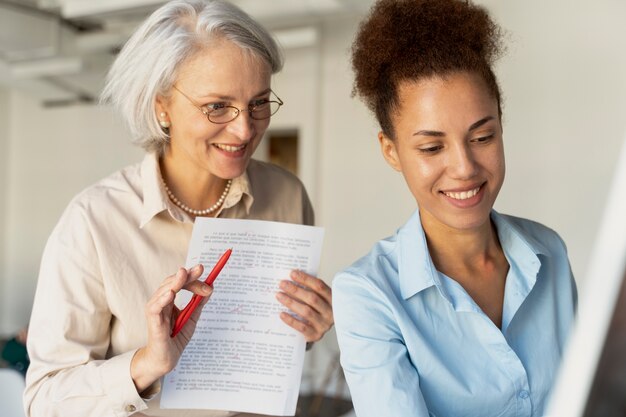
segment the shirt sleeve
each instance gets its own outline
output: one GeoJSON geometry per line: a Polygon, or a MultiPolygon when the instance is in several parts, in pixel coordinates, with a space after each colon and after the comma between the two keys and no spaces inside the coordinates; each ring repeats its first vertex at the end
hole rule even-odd
{"type": "Polygon", "coordinates": [[[335,323],[340,350],[340,359],[348,384],[356,413],[360,417],[378,417],[383,416],[406,417],[429,417],[429,413],[419,386],[419,375],[410,360],[402,337],[395,322],[394,316],[380,291],[368,284],[363,278],[345,272],[337,275],[333,283],[333,303],[335,323]]]}
{"type": "Polygon", "coordinates": [[[43,255],[28,335],[28,350],[31,362],[27,374],[24,404],[26,415],[34,417],[79,416],[95,415],[126,416],[148,407],[138,393],[130,375],[130,364],[135,350],[113,357],[107,357],[110,341],[110,325],[112,314],[109,308],[99,267],[97,250],[84,211],[74,205],[66,211],[48,241],[43,255]]]}
{"type": "Polygon", "coordinates": [[[578,306],[578,294],[577,285],[569,262],[569,258],[567,248],[565,243],[561,237],[557,234],[563,248],[565,262],[567,262],[567,266],[569,273],[569,279],[571,291],[573,310],[574,308],[574,314],[576,314],[578,306]]]}

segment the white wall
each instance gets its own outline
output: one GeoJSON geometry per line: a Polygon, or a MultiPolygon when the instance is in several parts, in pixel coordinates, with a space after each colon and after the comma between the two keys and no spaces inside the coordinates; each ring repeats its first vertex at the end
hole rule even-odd
{"type": "Polygon", "coordinates": [[[0,196],[3,196],[0,200],[0,336],[2,333],[2,329],[8,328],[10,325],[8,318],[9,311],[4,301],[6,297],[3,295],[7,293],[6,284],[6,280],[3,273],[5,264],[6,231],[6,211],[8,204],[7,198],[8,174],[9,171],[7,165],[8,159],[7,155],[9,142],[9,125],[10,119],[9,92],[0,86],[0,196]]]}
{"type": "Polygon", "coordinates": [[[318,194],[318,155],[319,149],[318,132],[319,108],[318,110],[320,84],[319,73],[321,54],[318,44],[285,51],[285,65],[282,72],[274,76],[272,87],[280,96],[286,104],[281,109],[272,119],[270,130],[286,130],[297,129],[299,134],[299,145],[298,152],[299,170],[298,175],[306,187],[312,201],[316,201],[318,194]]]}

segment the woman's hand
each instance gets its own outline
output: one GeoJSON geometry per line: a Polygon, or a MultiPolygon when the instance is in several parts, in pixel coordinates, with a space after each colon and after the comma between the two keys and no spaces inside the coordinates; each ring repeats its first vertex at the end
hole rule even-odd
{"type": "Polygon", "coordinates": [[[143,391],[158,379],[173,369],[176,365],[182,353],[192,336],[203,307],[212,293],[212,287],[197,279],[202,275],[203,265],[198,265],[188,271],[184,268],[180,268],[177,273],[166,278],[152,296],[145,307],[145,314],[147,322],[148,338],[147,345],[137,351],[131,362],[131,376],[139,393],[143,391]],[[202,301],[183,328],[174,338],[170,337],[173,324],[180,311],[174,304],[175,295],[184,288],[203,297],[202,301]]]}
{"type": "Polygon", "coordinates": [[[280,288],[283,292],[279,292],[276,296],[279,302],[298,315],[298,318],[285,312],[281,313],[280,317],[286,324],[302,333],[307,342],[316,342],[333,326],[334,322],[332,310],[332,299],[330,287],[320,279],[301,271],[293,270],[290,276],[294,282],[286,280],[281,281],[280,288]]]}

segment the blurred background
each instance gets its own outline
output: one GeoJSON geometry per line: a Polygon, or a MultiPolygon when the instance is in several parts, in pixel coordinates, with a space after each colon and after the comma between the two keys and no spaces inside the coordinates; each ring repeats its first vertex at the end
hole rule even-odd
{"type": "MultiPolygon", "coordinates": [[[[10,339],[27,325],[37,279],[40,257],[47,238],[69,200],[84,187],[126,165],[141,160],[144,151],[131,145],[124,125],[109,109],[96,104],[108,66],[137,24],[164,1],[141,0],[0,0],[0,338],[10,339]]],[[[508,174],[496,206],[499,211],[540,221],[558,231],[565,240],[581,295],[585,290],[587,265],[626,128],[626,2],[619,0],[551,0],[480,0],[507,32],[508,51],[496,68],[504,95],[504,132],[508,174]]],[[[295,171],[306,186],[316,210],[316,222],[326,230],[320,275],[330,283],[336,272],[367,252],[374,242],[393,233],[416,208],[402,177],[387,167],[379,153],[376,122],[360,101],[351,97],[350,45],[359,21],[370,7],[372,0],[232,0],[271,30],[285,50],[286,68],[273,80],[273,88],[286,104],[274,118],[256,157],[273,161],[295,171]]],[[[330,334],[307,355],[302,392],[327,391],[329,395],[348,396],[337,369],[336,335],[330,334]]]]}

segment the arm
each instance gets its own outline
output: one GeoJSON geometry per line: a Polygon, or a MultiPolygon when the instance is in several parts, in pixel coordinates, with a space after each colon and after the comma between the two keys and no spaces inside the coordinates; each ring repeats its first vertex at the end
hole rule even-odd
{"type": "Polygon", "coordinates": [[[66,212],[47,243],[42,260],[29,329],[28,349],[31,362],[27,375],[24,401],[27,416],[130,415],[132,410],[146,408],[145,404],[137,392],[129,373],[131,359],[135,352],[131,351],[113,358],[106,358],[110,340],[109,328],[112,315],[108,307],[103,283],[99,273],[99,267],[96,249],[83,216],[74,208],[66,212]]]}
{"type": "MultiPolygon", "coordinates": [[[[53,233],[44,251],[29,331],[28,346],[31,362],[28,372],[24,397],[25,410],[28,416],[75,416],[100,415],[127,416],[148,407],[143,397],[150,397],[158,391],[158,376],[177,359],[168,361],[157,355],[162,349],[164,337],[158,332],[169,325],[178,311],[167,301],[173,297],[168,291],[177,291],[184,285],[196,292],[205,295],[195,282],[191,285],[185,284],[201,274],[201,269],[188,274],[184,269],[177,274],[166,279],[146,307],[148,345],[140,349],[132,349],[110,358],[111,342],[110,327],[112,316],[101,274],[97,249],[89,232],[88,221],[74,208],[74,215],[66,214],[53,233]]],[[[192,318],[176,339],[166,341],[181,352],[193,331],[196,321],[192,318]]]]}
{"type": "Polygon", "coordinates": [[[419,376],[410,359],[394,315],[382,293],[364,279],[344,272],[338,275],[333,282],[333,302],[335,306],[336,327],[341,356],[341,362],[350,390],[355,410],[359,417],[378,417],[383,416],[406,417],[428,417],[429,413],[420,389],[419,376]]]}

